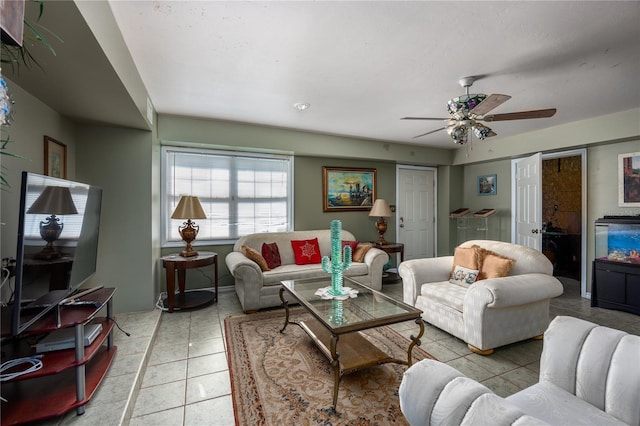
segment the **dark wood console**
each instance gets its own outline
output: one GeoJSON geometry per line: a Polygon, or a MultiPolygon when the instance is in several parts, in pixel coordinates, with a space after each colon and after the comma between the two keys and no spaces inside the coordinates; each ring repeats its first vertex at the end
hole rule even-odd
{"type": "Polygon", "coordinates": [[[625,311],[640,315],[640,264],[628,264],[600,259],[595,259],[593,264],[591,306],[625,311]]]}
{"type": "Polygon", "coordinates": [[[100,306],[61,306],[44,316],[19,336],[2,342],[2,361],[36,355],[32,343],[37,337],[60,328],[75,327],[75,348],[42,353],[43,367],[38,371],[20,376],[8,382],[3,382],[1,394],[8,402],[3,401],[1,413],[2,425],[20,424],[43,420],[60,416],[75,408],[78,415],[84,414],[84,406],[91,398],[103,379],[114,358],[117,349],[113,344],[113,314],[112,299],[116,289],[112,288],[102,288],[79,298],[83,300],[100,302],[100,306]],[[90,345],[84,346],[84,326],[91,323],[101,323],[102,331],[90,345]],[[98,317],[97,314],[106,307],[106,317],[98,317]]]}

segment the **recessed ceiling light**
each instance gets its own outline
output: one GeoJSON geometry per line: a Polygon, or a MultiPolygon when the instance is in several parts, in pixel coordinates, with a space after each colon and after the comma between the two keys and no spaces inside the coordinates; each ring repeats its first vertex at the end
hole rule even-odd
{"type": "Polygon", "coordinates": [[[303,111],[311,107],[309,103],[295,103],[293,107],[300,111],[303,111]]]}

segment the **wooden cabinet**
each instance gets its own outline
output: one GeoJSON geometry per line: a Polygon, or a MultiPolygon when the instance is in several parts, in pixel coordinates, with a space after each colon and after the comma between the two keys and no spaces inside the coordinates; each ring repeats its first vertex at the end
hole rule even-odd
{"type": "Polygon", "coordinates": [[[9,402],[2,402],[2,425],[20,424],[43,420],[60,416],[73,409],[80,415],[84,413],[84,406],[91,398],[103,379],[116,354],[112,336],[113,320],[112,297],[116,290],[112,288],[103,288],[88,294],[80,299],[99,302],[101,306],[62,306],[46,315],[18,337],[2,341],[3,361],[36,355],[31,344],[45,333],[51,332],[60,328],[75,327],[75,348],[55,351],[42,354],[42,369],[21,376],[2,384],[2,396],[9,402]],[[91,323],[100,323],[103,329],[90,345],[84,346],[84,326],[91,323]],[[106,307],[106,317],[100,317],[96,315],[106,307]]]}
{"type": "Polygon", "coordinates": [[[640,315],[640,264],[628,264],[600,259],[596,259],[593,264],[591,305],[597,307],[621,310],[640,315]]]}

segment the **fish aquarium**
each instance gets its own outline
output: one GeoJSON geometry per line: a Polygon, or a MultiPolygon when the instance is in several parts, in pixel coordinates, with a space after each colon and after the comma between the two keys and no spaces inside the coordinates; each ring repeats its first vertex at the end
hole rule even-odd
{"type": "Polygon", "coordinates": [[[631,216],[606,216],[595,221],[595,258],[599,260],[606,260],[614,262],[626,263],[640,265],[640,215],[635,215],[631,216]]]}

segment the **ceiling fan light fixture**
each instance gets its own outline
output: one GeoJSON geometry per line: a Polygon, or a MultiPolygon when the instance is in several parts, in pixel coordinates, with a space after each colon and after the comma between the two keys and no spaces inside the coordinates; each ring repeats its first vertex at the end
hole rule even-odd
{"type": "Polygon", "coordinates": [[[447,108],[449,113],[456,116],[464,117],[468,117],[469,112],[476,106],[482,102],[483,100],[487,98],[486,94],[478,93],[480,94],[474,94],[462,95],[458,97],[450,99],[447,104],[447,108]]]}
{"type": "Polygon", "coordinates": [[[472,127],[473,132],[476,137],[480,140],[484,140],[492,131],[491,129],[479,123],[475,123],[472,127]]]}
{"type": "Polygon", "coordinates": [[[454,143],[463,145],[467,143],[468,139],[468,127],[463,124],[458,124],[447,128],[447,132],[454,142],[454,143]]]}

